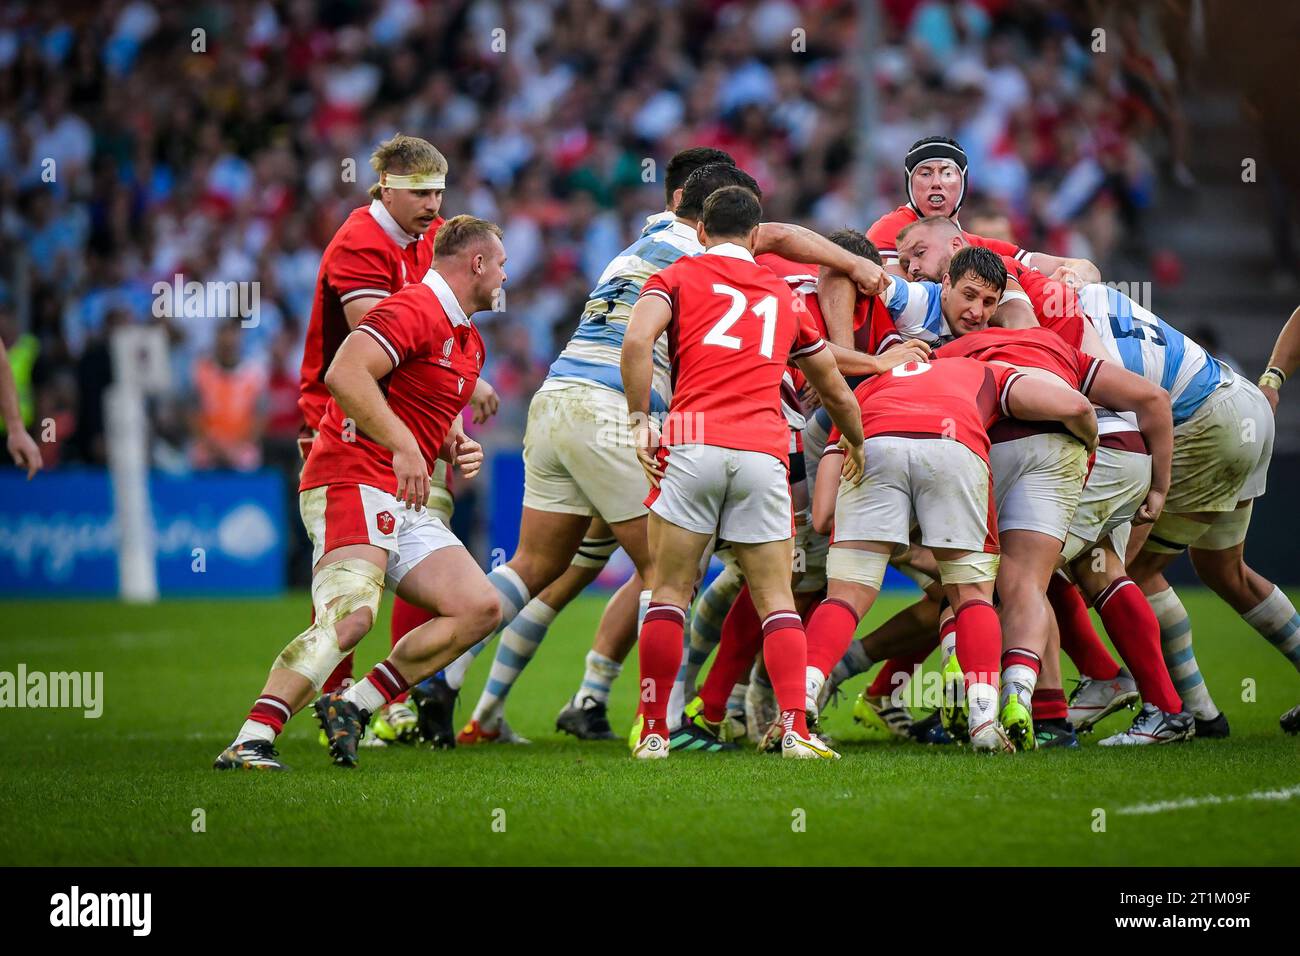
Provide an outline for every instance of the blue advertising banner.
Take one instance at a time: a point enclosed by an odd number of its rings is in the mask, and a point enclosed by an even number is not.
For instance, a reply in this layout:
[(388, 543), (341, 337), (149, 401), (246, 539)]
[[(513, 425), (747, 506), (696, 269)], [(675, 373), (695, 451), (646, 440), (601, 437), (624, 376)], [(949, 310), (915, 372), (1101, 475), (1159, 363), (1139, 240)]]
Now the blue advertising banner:
[[(156, 533), (158, 586), (163, 596), (279, 593), (285, 585), (286, 521), (282, 478), (270, 470), (249, 474), (218, 472), (185, 476), (153, 475), (148, 483)], [(117, 530), (114, 519), (111, 481), (105, 471), (72, 470), (42, 474), (29, 483), (17, 472), (0, 475), (0, 596), (112, 596), (118, 592)]]

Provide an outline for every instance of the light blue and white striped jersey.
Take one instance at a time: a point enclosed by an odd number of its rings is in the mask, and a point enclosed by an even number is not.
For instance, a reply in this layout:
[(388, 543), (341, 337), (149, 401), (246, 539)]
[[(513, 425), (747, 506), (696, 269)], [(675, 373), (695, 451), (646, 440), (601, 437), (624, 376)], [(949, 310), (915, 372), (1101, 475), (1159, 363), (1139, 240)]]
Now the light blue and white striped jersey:
[(891, 275), (888, 288), (881, 297), (898, 331), (906, 338), (920, 339), (932, 345), (950, 340), (953, 335), (941, 311), (941, 284), (933, 282), (910, 282)]
[(1080, 302), (1109, 353), (1128, 370), (1165, 389), (1170, 395), (1174, 425), (1187, 421), (1216, 389), (1233, 381), (1234, 373), (1195, 342), (1119, 291), (1102, 284), (1090, 284), (1079, 290)]
[[(674, 214), (665, 212), (649, 218), (640, 236), (607, 266), (591, 293), (578, 327), (551, 367), (541, 392), (573, 382), (590, 383), (623, 393), (620, 364), (624, 332), (645, 281), (682, 257), (698, 255), (704, 251), (693, 228), (677, 221)], [(651, 403), (653, 412), (666, 412), (672, 394), (667, 339), (666, 334), (655, 342)]]

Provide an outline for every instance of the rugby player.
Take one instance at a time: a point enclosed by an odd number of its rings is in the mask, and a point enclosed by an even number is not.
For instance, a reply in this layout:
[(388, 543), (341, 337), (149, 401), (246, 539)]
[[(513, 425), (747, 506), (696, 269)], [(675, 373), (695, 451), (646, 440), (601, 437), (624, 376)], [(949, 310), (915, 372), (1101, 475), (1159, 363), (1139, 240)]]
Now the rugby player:
[[(1279, 403), (1281, 387), (1300, 365), (1300, 308), (1296, 308), (1279, 335), (1270, 357), (1268, 366), (1259, 380), (1259, 387), (1275, 412)], [(1280, 722), (1283, 729), (1292, 734), (1300, 733), (1300, 704), (1281, 717)]]
[[(322, 254), (301, 366), (299, 407), (305, 420), (299, 435), (299, 451), (305, 462), (330, 396), (323, 379), (342, 341), (373, 307), (408, 284), (420, 282), (432, 265), (435, 235), (444, 221), (440, 215), (449, 164), (429, 141), (399, 133), (379, 144), (369, 161), (380, 180), (369, 188), (371, 202), (352, 211)], [(372, 721), (373, 740), (411, 742), (416, 738), (417, 718), (403, 700), (396, 700)], [(445, 462), (436, 463), (428, 505), (446, 524), (450, 522), (452, 503)], [(393, 645), (409, 629), (427, 621), (427, 616), (395, 596), (391, 635)], [(495, 411), (497, 396), (487, 381), (479, 381), (473, 399), (478, 420)], [(324, 683), (323, 691), (337, 690), (351, 681), (353, 656), (350, 652)]]
[[(780, 385), (788, 360), (795, 360), (844, 434), (850, 458), (861, 465), (861, 424), (853, 397), (806, 311), (796, 313), (790, 287), (753, 260), (762, 212), (755, 191), (733, 186), (716, 190), (705, 200), (696, 232), (705, 254), (677, 262), (645, 283), (624, 338), (621, 366), (629, 415), (636, 428), (637, 456), (651, 484), (649, 537), (654, 556), (650, 580), (652, 595), (640, 638), (642, 727), (633, 758), (665, 758), (669, 755), (668, 716), (670, 689), (681, 663), (685, 610), (694, 590), (699, 564), (714, 535), (731, 544), (763, 624), (765, 662), (779, 704), (784, 758), (835, 759), (838, 755), (808, 731), (802, 702), (807, 643), (790, 587), (793, 517), (788, 478), (788, 427), (780, 408)], [(667, 332), (675, 390), (661, 437), (650, 418), (655, 343)], [(701, 748), (717, 742), (685, 721), (681, 729), (697, 733)]]
[[(840, 468), (836, 443), (827, 446), (816, 491), (814, 524), (827, 533), (834, 518), (834, 539), (827, 562), (828, 594), (808, 626), (826, 652), (820, 660), (808, 663), (825, 674), (850, 643), (854, 629), (876, 598), (891, 553), (909, 546), (912, 521), (920, 525), (920, 542), (934, 553), (943, 587), (955, 613), (955, 642), (964, 666), (972, 748), (984, 752), (1008, 752), (1014, 749), (998, 715), (1001, 627), (991, 599), (999, 561), (987, 428), (1004, 416), (1014, 415), (1025, 420), (1058, 419), (1085, 443), (1095, 440), (1095, 420), (1089, 403), (1081, 395), (1057, 384), (1034, 379), (1006, 366), (960, 358), (902, 365), (860, 385), (856, 391), (866, 443), (866, 472), (859, 486), (835, 480)], [(969, 282), (990, 283), (980, 275), (985, 265), (972, 255), (953, 257), (954, 286)]]
[[(1119, 291), (1091, 283), (1078, 290), (1080, 302), (1107, 349), (1125, 367), (1167, 390), (1170, 396), (1175, 429), (1170, 492), (1163, 512), (1152, 526), (1135, 528), (1128, 545), (1127, 568), (1149, 601), (1159, 623), (1167, 666), (1185, 706), (1195, 715), (1196, 737), (1228, 737), (1231, 728), (1209, 693), (1194, 656), (1190, 618), (1162, 571), (1185, 550), (1199, 578), (1300, 669), (1300, 619), (1293, 604), (1278, 587), (1251, 569), (1244, 561), (1244, 545), (1254, 499), (1264, 493), (1274, 437), (1273, 410), (1261, 390), (1207, 353), (1201, 346)], [(1145, 707), (1129, 733), (1147, 736), (1161, 732), (1159, 718)]]
[[(1060, 555), (1097, 609), (1136, 680), (1114, 664), (1094, 632), (1079, 592), (1058, 576), (1050, 576), (1047, 591), (1054, 616), (1064, 623), (1062, 641), (1085, 677), (1068, 708), (1061, 688), (1054, 640), (1034, 651), (1042, 663), (1043, 681), (1035, 683), (1032, 704), (1036, 743), (1049, 746), (1075, 746), (1073, 720), (1084, 730), (1122, 704), (1125, 683), (1160, 713), (1158, 734), (1106, 739), (1105, 744), (1186, 740), (1194, 729), (1190, 715), (1185, 714), (1160, 653), (1159, 628), (1152, 611), (1125, 573), (1122, 556), (1129, 522), (1148, 523), (1159, 514), (1169, 483), (1172, 426), (1167, 393), (1112, 361), (1102, 364), (1102, 375), (1089, 378), (1088, 395), (1098, 407), (1099, 446), (1074, 515), (1067, 527)], [(1026, 329), (1041, 325), (1052, 331), (1018, 339), (1013, 332), (988, 331), (944, 347), (941, 354), (961, 354), (1042, 369), (1064, 377), (1074, 387), (1071, 368), (1079, 368), (1080, 347), (1095, 359), (1109, 356), (1071, 289), (1012, 259), (1002, 257), (1019, 291), (1005, 293), (993, 321)], [(930, 217), (904, 229), (899, 241), (901, 259), (913, 277), (940, 275), (953, 253), (968, 246), (950, 219)], [(1109, 661), (1112, 669), (1092, 680), (1088, 669), (1099, 655)], [(1080, 649), (1099, 648), (1086, 658)], [(1117, 413), (1128, 413), (1136, 423), (1132, 424)]]
[(461, 215), (445, 223), (436, 240), (436, 263), (420, 283), (400, 289), (369, 312), (341, 344), (324, 381), (331, 394), (300, 480), (300, 511), (314, 548), (313, 597), (315, 622), (285, 647), (233, 743), (216, 758), (215, 769), (283, 769), (273, 745), (286, 720), (308, 703), (332, 671), (372, 626), (385, 585), (436, 616), (400, 639), (386, 659), (346, 691), (325, 693), (314, 708), (337, 766), (355, 767), (359, 741), (370, 716), (496, 627), (502, 612), (495, 592), (471, 556), (439, 518), (425, 509), (434, 462), (439, 458), (455, 464), (467, 478), (481, 467), (482, 449), (465, 435), (459, 421), (484, 362), (484, 342), (468, 316), (492, 306), (506, 278), (501, 231), (495, 224)]
[[(518, 586), (540, 589), (554, 581), (571, 561), (594, 514), (601, 516), (632, 560), (644, 582), (647, 578), (645, 479), (635, 459), (632, 437), (627, 428), (618, 356), (628, 315), (645, 280), (678, 259), (702, 252), (695, 229), (704, 199), (718, 187), (738, 184), (759, 195), (757, 183), (732, 163), (698, 162), (715, 158), (709, 152), (688, 154), (676, 169), (693, 166), (679, 190), (669, 181), (671, 210), (610, 264), (586, 306), (582, 321), (531, 403), (524, 442), (525, 494), (519, 541), (515, 556), (488, 576), (508, 591)], [(757, 248), (848, 272), (862, 288), (873, 291), (883, 285), (884, 275), (878, 264), (856, 257), (808, 229), (781, 223), (762, 223)], [(441, 688), (437, 679), (426, 685), (442, 704), (446, 727), (450, 726), (454, 692), (481, 645), (452, 665)], [(652, 412), (663, 413), (671, 390), (666, 340), (656, 350)], [(588, 672), (596, 670), (594, 683), (609, 683), (621, 662), (602, 655), (594, 662), (588, 657)], [(569, 704), (576, 709), (604, 703), (580, 692)], [(517, 674), (519, 657), (511, 655), (502, 661)], [(649, 603), (649, 592), (640, 593), (641, 609)], [(502, 654), (518, 655), (518, 646)]]

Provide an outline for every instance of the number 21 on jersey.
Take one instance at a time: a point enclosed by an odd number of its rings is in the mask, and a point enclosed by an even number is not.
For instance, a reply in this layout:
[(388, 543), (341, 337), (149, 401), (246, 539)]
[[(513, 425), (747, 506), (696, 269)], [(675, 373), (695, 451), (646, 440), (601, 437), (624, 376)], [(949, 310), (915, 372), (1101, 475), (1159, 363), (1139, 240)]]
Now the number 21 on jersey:
[[(714, 283), (711, 290), (718, 295), (730, 298), (731, 303), (724, 315), (703, 337), (703, 344), (717, 346), (733, 350), (740, 350), (743, 344), (740, 337), (728, 333), (745, 312), (748, 302), (743, 293), (733, 287), (720, 283)], [(768, 294), (749, 310), (763, 321), (761, 342), (758, 351), (763, 357), (771, 359), (773, 354), (778, 305), (776, 297)]]

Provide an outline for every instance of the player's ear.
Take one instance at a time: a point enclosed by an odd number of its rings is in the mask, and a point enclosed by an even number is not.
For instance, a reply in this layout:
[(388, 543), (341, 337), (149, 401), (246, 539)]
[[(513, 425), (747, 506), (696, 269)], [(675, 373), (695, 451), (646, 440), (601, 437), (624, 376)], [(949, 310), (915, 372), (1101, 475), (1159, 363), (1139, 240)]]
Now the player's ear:
[(672, 209), (675, 211), (680, 205), (684, 189), (679, 187), (672, 192)]
[(707, 233), (705, 232), (702, 220), (696, 222), (696, 230), (697, 238), (701, 245), (705, 245), (707, 240)]

